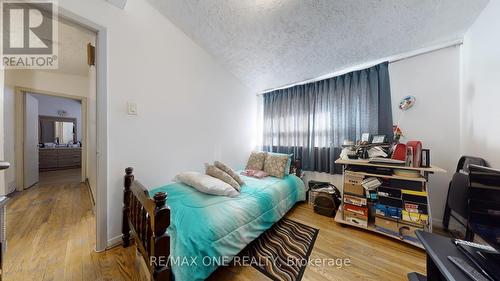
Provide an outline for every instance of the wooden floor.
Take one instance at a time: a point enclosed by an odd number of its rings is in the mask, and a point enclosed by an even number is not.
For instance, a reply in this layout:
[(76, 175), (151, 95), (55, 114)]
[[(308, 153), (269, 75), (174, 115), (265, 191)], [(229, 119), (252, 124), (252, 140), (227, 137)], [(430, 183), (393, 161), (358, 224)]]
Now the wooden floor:
[(85, 184), (80, 183), (80, 169), (40, 173), (40, 183), (16, 195), (8, 202), (6, 215), (7, 239), (7, 249), (4, 261), (4, 280), (11, 281), (48, 280), (134, 280), (130, 264), (133, 260), (134, 251), (132, 247), (126, 250), (118, 247), (105, 253), (95, 253), (95, 221), (88, 189)]
[[(7, 205), (7, 232), (8, 246), (4, 263), (5, 275), (4, 280), (135, 280), (141, 280), (137, 272), (134, 246), (127, 248), (117, 247), (102, 253), (95, 253), (95, 220), (87, 187), (79, 182), (79, 170), (42, 173), (39, 184), (15, 196)], [(421, 250), (385, 237), (369, 233), (350, 227), (342, 227), (329, 218), (314, 214), (310, 206), (304, 203), (297, 206), (286, 216), (294, 220), (321, 229), (310, 257), (322, 259), (333, 258), (350, 259), (350, 266), (339, 268), (332, 266), (317, 267), (308, 265), (302, 280), (406, 280), (406, 273), (414, 271), (425, 273), (425, 253)], [(225, 267), (218, 269), (209, 280), (270, 280), (252, 267)]]

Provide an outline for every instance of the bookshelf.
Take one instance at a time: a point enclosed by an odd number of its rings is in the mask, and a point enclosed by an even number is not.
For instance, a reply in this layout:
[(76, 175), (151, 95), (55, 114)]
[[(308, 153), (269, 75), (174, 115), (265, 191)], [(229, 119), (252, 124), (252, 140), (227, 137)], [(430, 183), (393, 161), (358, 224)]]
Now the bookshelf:
[[(430, 202), (428, 191), (429, 186), (428, 182), (430, 174), (437, 173), (446, 173), (444, 169), (436, 166), (426, 167), (411, 167), (378, 163), (371, 163), (365, 160), (348, 160), (338, 159), (335, 163), (343, 166), (343, 177), (344, 187), (342, 191), (342, 203), (335, 217), (335, 221), (338, 223), (360, 228), (392, 238), (422, 248), (422, 246), (416, 237), (415, 231), (420, 230), (432, 232), (432, 218)], [(369, 178), (378, 178), (382, 185), (370, 192), (359, 187), (361, 181)], [(415, 177), (387, 174), (387, 171), (393, 171), (394, 169), (415, 171), (420, 175)], [(360, 198), (358, 205), (352, 205), (353, 199)], [(384, 173), (378, 173), (376, 168), (383, 168)], [(364, 216), (365, 210), (368, 215)]]

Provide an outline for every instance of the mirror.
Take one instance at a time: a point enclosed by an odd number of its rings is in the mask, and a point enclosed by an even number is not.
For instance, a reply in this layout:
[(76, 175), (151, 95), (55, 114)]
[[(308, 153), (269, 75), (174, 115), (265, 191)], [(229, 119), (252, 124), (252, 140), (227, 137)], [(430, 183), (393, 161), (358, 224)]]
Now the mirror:
[(74, 118), (55, 117), (45, 116), (39, 116), (39, 143), (50, 143), (67, 144), (71, 142), (75, 143), (77, 142), (76, 129), (76, 119)]
[(59, 144), (60, 143), (66, 144), (74, 141), (74, 124), (71, 122), (62, 122), (56, 121), (55, 123), (54, 121), (55, 133), (55, 137), (56, 143), (58, 139)]

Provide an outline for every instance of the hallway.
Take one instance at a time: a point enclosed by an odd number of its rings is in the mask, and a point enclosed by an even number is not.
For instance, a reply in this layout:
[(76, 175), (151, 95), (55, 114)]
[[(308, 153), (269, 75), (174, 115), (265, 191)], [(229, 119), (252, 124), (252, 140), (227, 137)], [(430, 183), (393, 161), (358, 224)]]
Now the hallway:
[(103, 253), (95, 253), (95, 217), (93, 212), (90, 194), (86, 185), (80, 182), (80, 169), (40, 172), (40, 182), (24, 192), (13, 195), (7, 206), (6, 216), (7, 238), (7, 248), (4, 261), (4, 281), (31, 280), (135, 280), (136, 276), (131, 276), (128, 268), (133, 267), (133, 246), (124, 251), (120, 246)]

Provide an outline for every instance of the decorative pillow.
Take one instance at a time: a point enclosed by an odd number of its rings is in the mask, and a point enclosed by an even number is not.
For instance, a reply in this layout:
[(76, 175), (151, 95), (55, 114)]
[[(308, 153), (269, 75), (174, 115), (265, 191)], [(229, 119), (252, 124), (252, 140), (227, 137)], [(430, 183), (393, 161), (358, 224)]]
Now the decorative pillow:
[(218, 179), (205, 174), (200, 173), (196, 172), (184, 172), (177, 175), (174, 179), (174, 181), (183, 183), (192, 187), (196, 189), (201, 192), (214, 195), (220, 195), (224, 196), (235, 197), (239, 195), (239, 192), (235, 190), (232, 186)]
[(214, 167), (215, 166), (228, 174), (237, 182), (240, 186), (245, 184), (243, 181), (235, 171), (228, 166), (223, 163), (219, 161), (215, 161), (214, 163)]
[(288, 158), (288, 160), (286, 164), (285, 171), (285, 175), (288, 175), (290, 172), (291, 166), (293, 155), (294, 154), (290, 154), (278, 153), (268, 152), (268, 154), (275, 155), (287, 156)]
[(246, 170), (242, 172), (242, 176), (243, 175), (260, 179), (267, 177), (269, 175), (265, 172), (260, 170)]
[(239, 192), (241, 188), (237, 181), (227, 173), (217, 167), (213, 165), (207, 164), (205, 164), (206, 170), (206, 174), (221, 180), (230, 185)]
[(245, 169), (250, 170), (263, 170), (264, 166), (264, 161), (265, 163), (267, 153), (265, 152), (254, 152), (256, 151), (252, 152), (249, 158)]
[(267, 154), (264, 165), (264, 171), (270, 175), (275, 177), (282, 178), (285, 176), (286, 165), (289, 158), (288, 155), (279, 155)]

